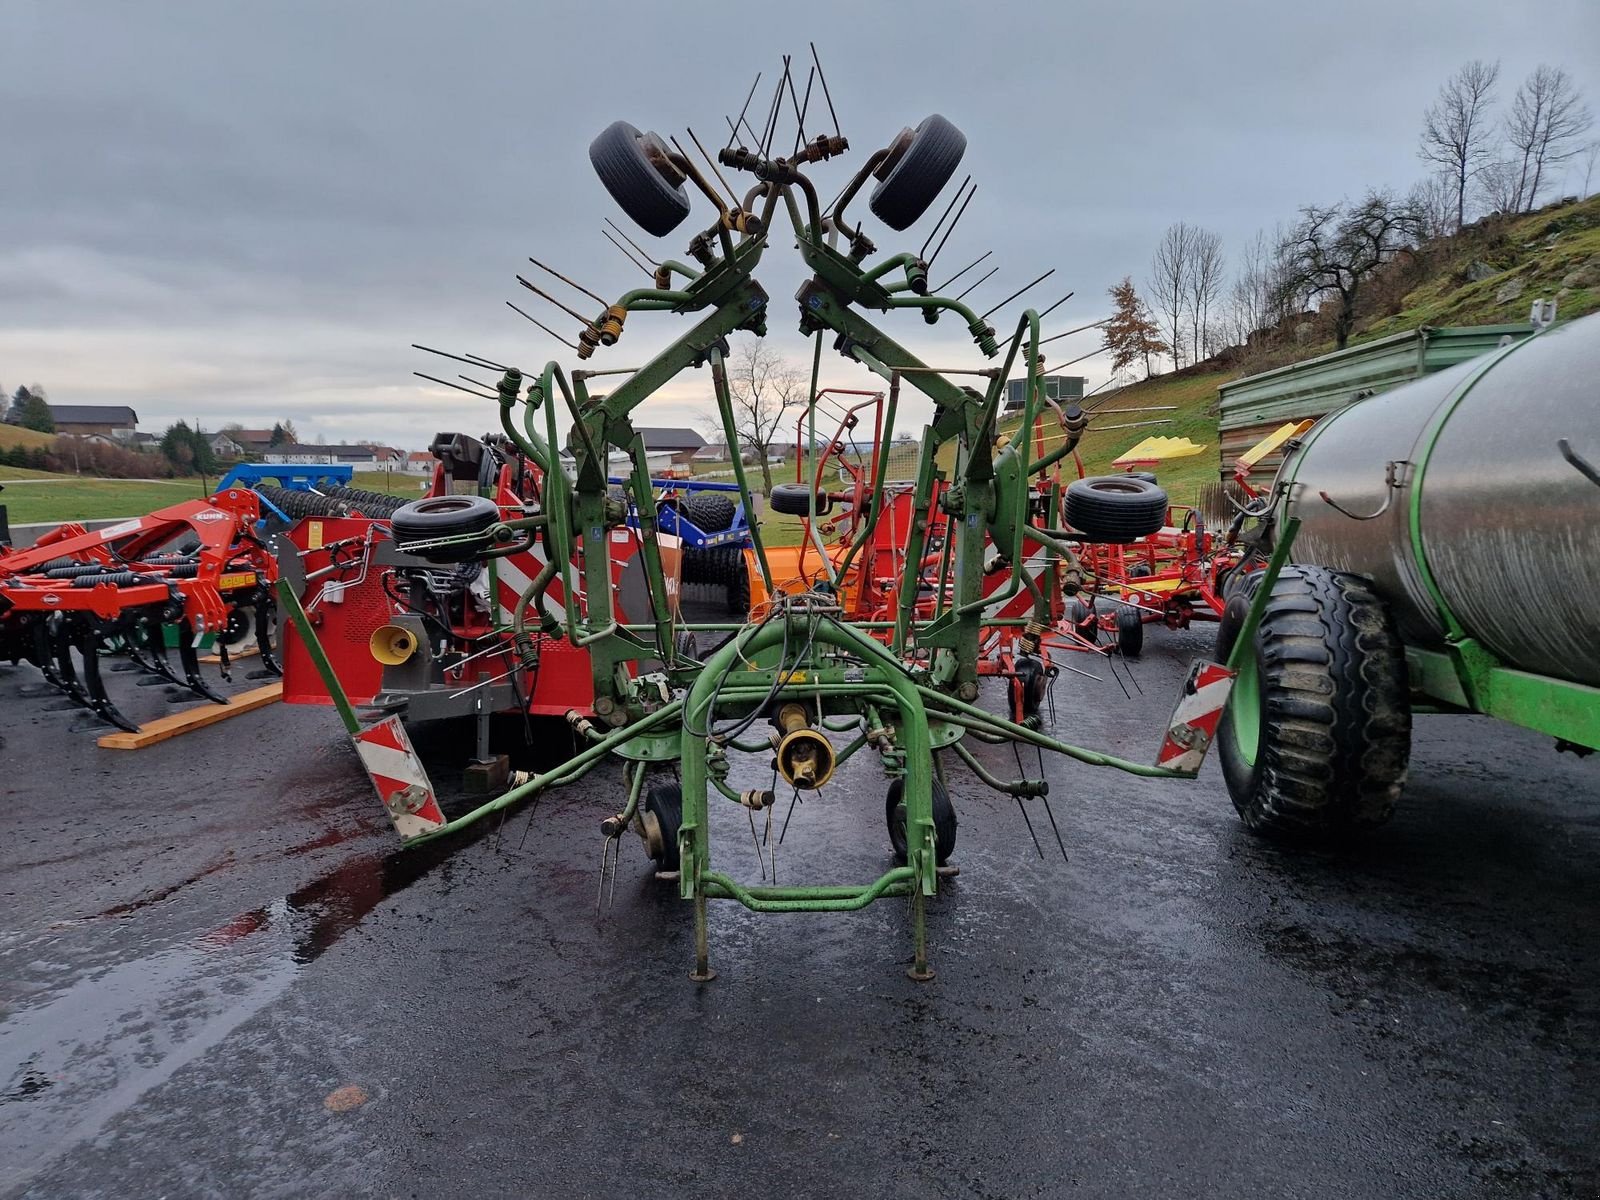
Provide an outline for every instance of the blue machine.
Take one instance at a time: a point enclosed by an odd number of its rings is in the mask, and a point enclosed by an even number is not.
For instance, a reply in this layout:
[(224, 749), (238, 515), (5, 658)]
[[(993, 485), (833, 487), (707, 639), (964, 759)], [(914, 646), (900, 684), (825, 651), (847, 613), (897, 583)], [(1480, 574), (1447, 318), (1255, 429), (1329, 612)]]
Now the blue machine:
[(351, 464), (295, 465), (252, 463), (238, 463), (220, 481), (216, 490), (220, 492), (236, 487), (256, 490), (263, 512), (262, 523), (273, 517), (291, 525), (294, 520), (258, 489), (264, 484), (290, 491), (320, 492), (330, 487), (347, 487), (353, 480), (354, 468)]

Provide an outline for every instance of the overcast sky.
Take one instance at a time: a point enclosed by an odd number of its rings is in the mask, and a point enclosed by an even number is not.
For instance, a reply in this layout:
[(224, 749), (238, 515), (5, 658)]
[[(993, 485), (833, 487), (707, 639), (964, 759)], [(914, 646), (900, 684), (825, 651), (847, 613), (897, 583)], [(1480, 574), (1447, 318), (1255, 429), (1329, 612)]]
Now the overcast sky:
[[(758, 68), (769, 88), (785, 51), (803, 58), (816, 40), (851, 153), (815, 170), (825, 201), (873, 148), (935, 110), (963, 127), (978, 194), (935, 269), (936, 278), (992, 248), (1001, 272), (973, 296), (983, 310), (1052, 265), (1058, 273), (1026, 298), (1042, 306), (1075, 288), (1046, 331), (1104, 317), (1106, 289), (1127, 273), (1142, 281), (1153, 245), (1167, 224), (1181, 219), (1218, 230), (1230, 251), (1307, 202), (1330, 202), (1378, 184), (1405, 189), (1424, 173), (1415, 149), (1422, 112), (1448, 74), (1472, 57), (1502, 60), (1501, 102), (1538, 62), (1563, 66), (1600, 111), (1600, 4), (1595, 0), (1270, 3), (968, 3), (642, 4), (300, 2), (0, 0), (0, 385), (42, 382), (56, 403), (130, 403), (151, 432), (180, 416), (257, 426), (290, 416), (304, 438), (380, 440), (420, 449), (437, 429), (488, 430), (494, 406), (413, 378), (444, 364), (407, 348), (416, 341), (532, 367), (573, 355), (503, 306), (535, 299), (514, 283), (530, 252), (606, 296), (645, 281), (599, 234), (607, 215), (652, 249), (682, 257), (687, 236), (710, 220), (705, 201), (675, 234), (653, 245), (614, 207), (587, 165), (586, 144), (615, 118), (680, 136), (688, 124), (706, 141), (739, 106)], [(757, 274), (772, 298), (769, 340), (809, 367), (790, 299), (803, 276), (790, 240), (778, 237)], [(938, 366), (977, 365), (978, 353), (953, 321), (931, 331), (912, 313), (893, 313), (882, 323)], [(637, 366), (686, 325), (671, 314), (638, 314), (594, 366)], [(639, 424), (697, 424), (710, 392), (705, 373), (689, 373), (647, 405)], [(882, 249), (916, 249), (943, 202), (906, 235), (868, 224)], [(828, 352), (823, 381), (863, 387), (866, 375)], [(1089, 333), (1057, 344), (1056, 362), (1095, 347)], [(565, 335), (573, 320), (534, 308)], [(1077, 368), (1099, 383), (1106, 367), (1093, 360)]]

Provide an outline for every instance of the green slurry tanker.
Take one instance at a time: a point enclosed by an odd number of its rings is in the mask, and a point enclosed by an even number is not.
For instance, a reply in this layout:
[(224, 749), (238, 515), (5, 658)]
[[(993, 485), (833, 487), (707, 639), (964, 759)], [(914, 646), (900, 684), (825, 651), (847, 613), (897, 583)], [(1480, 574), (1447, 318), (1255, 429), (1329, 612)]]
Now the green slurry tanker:
[[(1275, 580), (1218, 733), (1219, 755), (1230, 792), (1245, 824), (1255, 832), (1317, 840), (1356, 833), (1388, 819), (1407, 779), (1413, 712), (1482, 713), (1549, 735), (1558, 749), (1585, 755), (1600, 747), (1600, 314), (1505, 343), (1488, 354), (1358, 401), (1324, 418), (1289, 445), (1271, 493), (1247, 515), (1261, 517), (1260, 546), (1293, 535), (1291, 561)], [(1233, 649), (1260, 575), (1241, 577), (1219, 630), (1219, 657)]]

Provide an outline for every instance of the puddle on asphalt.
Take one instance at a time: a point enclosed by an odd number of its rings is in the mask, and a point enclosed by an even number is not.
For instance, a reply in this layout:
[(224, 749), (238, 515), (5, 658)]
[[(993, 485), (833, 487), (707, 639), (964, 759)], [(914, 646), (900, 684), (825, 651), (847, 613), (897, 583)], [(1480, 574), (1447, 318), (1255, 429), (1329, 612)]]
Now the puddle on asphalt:
[[(354, 857), (294, 892), (240, 915), (188, 942), (114, 964), (39, 999), (21, 1004), (0, 1018), (0, 1190), (13, 1190), (76, 1144), (95, 1136), (109, 1121), (221, 1041), (286, 991), (301, 970), (325, 952), (381, 903), (424, 875), (450, 854), (448, 845)], [(106, 913), (121, 916), (143, 906), (138, 901)]]

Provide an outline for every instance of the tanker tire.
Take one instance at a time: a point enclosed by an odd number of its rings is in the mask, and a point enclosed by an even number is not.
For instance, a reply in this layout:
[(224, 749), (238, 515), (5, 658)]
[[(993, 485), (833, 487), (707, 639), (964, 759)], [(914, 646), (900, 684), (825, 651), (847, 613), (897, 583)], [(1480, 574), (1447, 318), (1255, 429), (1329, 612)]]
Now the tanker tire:
[(1069, 527), (1082, 533), (1087, 541), (1103, 543), (1128, 543), (1161, 530), (1165, 524), (1168, 506), (1168, 494), (1155, 483), (1129, 475), (1113, 475), (1078, 479), (1069, 484), (1064, 501), (1064, 518)]
[[(932, 782), (932, 814), (935, 830), (936, 866), (946, 865), (954, 850), (957, 838), (958, 823), (956, 813), (943, 783), (936, 778)], [(906, 811), (902, 798), (904, 781), (903, 777), (892, 780), (886, 794), (886, 823), (896, 863), (905, 863), (907, 856)]]
[[(1305, 565), (1285, 567), (1274, 587), (1253, 646), (1219, 726), (1217, 738), (1222, 771), (1235, 806), (1246, 827), (1256, 835), (1306, 843), (1337, 844), (1388, 821), (1406, 780), (1412, 726), (1403, 646), (1387, 610), (1362, 577)], [(1246, 616), (1261, 576), (1237, 585), (1219, 624), (1215, 661), (1225, 662)], [(1240, 704), (1253, 706), (1253, 715), (1241, 718)]]
[(924, 214), (953, 175), (964, 154), (967, 139), (960, 129), (942, 115), (932, 114), (920, 123), (899, 160), (875, 188), (868, 203), (873, 214), (897, 232), (907, 229)]
[(607, 191), (630, 218), (652, 236), (661, 237), (675, 229), (690, 212), (690, 200), (681, 182), (676, 185), (669, 183), (647, 156), (640, 140), (643, 136), (637, 128), (624, 121), (616, 121), (600, 133), (589, 146), (589, 156), (594, 170)]

